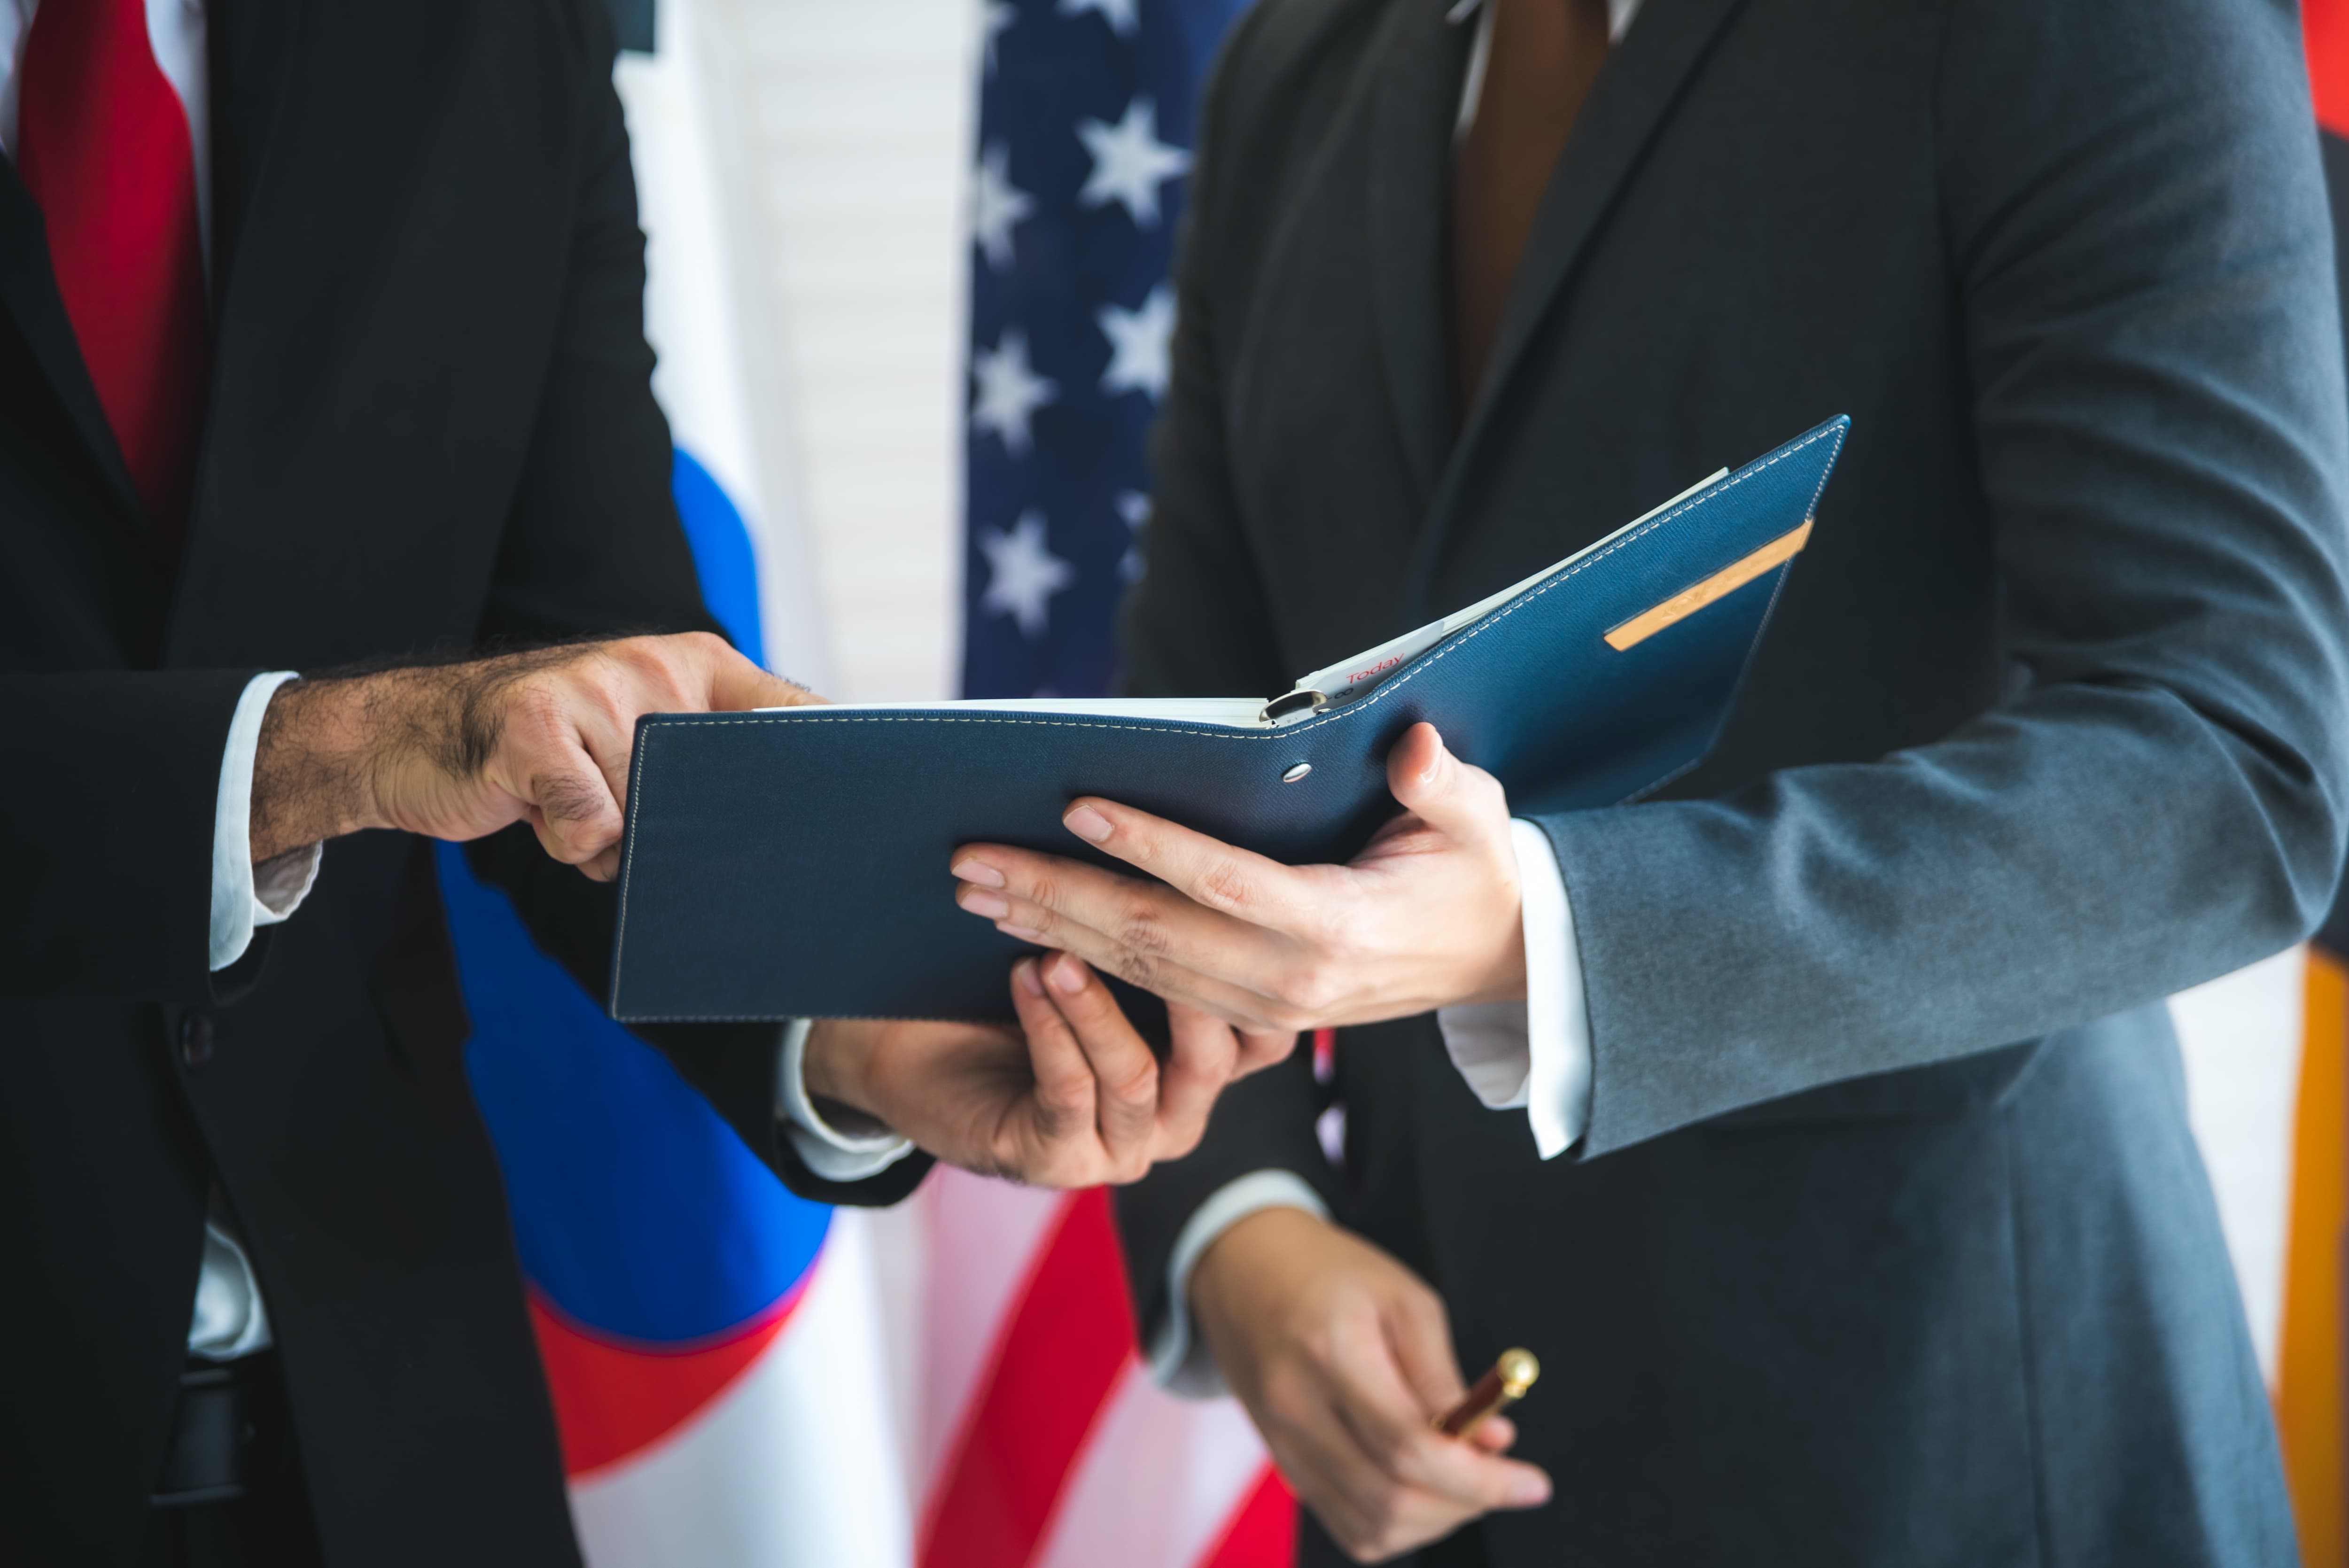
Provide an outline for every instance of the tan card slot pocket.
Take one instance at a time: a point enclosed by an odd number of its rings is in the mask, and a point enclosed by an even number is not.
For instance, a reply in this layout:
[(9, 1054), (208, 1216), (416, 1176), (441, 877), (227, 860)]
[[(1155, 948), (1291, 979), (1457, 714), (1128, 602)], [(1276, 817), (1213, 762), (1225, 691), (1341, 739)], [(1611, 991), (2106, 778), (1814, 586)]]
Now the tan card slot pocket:
[(1808, 519), (1799, 527), (1755, 550), (1736, 562), (1603, 634), (1608, 645), (1621, 652), (1684, 619), (1791, 559), (1806, 546), (1813, 523)]

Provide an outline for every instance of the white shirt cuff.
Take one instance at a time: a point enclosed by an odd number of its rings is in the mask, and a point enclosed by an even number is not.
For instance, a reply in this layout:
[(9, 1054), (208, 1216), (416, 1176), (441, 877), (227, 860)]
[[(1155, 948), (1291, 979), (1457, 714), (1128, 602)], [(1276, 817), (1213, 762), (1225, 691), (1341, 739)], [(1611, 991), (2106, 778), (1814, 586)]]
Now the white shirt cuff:
[(1527, 995), (1525, 1001), (1439, 1008), (1438, 1022), (1451, 1059), (1478, 1099), (1491, 1109), (1525, 1108), (1540, 1158), (1554, 1159), (1578, 1140), (1588, 1122), (1592, 1089), (1591, 1035), (1571, 909), (1553, 848), (1545, 833), (1532, 822), (1513, 819), (1510, 828), (1520, 879)]
[(784, 1130), (800, 1160), (821, 1180), (851, 1183), (880, 1174), (914, 1151), (913, 1142), (891, 1132), (848, 1134), (831, 1127), (817, 1111), (805, 1088), (804, 1056), (812, 1025), (807, 1020), (797, 1020), (789, 1025), (782, 1046), (778, 1077), (777, 1114), (786, 1124)]
[(1327, 1221), (1329, 1207), (1308, 1181), (1288, 1170), (1267, 1169), (1237, 1179), (1217, 1190), (1195, 1211), (1178, 1235), (1170, 1257), (1168, 1274), (1169, 1309), (1167, 1318), (1149, 1346), (1148, 1366), (1152, 1377), (1173, 1394), (1188, 1398), (1213, 1398), (1227, 1391), (1206, 1344), (1193, 1340), (1186, 1295), (1191, 1274), (1209, 1246), (1239, 1220), (1268, 1208), (1287, 1207), (1303, 1210)]
[(271, 698), (281, 686), (298, 677), (292, 672), (275, 672), (254, 676), (244, 688), (233, 717), (223, 754), (217, 794), (213, 848), (208, 967), (216, 973), (238, 962), (249, 949), (255, 929), (286, 920), (306, 897), (315, 882), (324, 846), (316, 842), (280, 854), (256, 869), (251, 859), (251, 797), (262, 723)]

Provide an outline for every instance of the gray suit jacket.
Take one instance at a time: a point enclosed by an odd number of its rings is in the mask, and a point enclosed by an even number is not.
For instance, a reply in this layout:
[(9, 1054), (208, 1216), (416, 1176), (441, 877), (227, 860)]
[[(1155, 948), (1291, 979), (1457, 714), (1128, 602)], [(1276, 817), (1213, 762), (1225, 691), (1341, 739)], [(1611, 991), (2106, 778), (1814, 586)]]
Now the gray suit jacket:
[(1478, 1108), (1424, 1018), (1346, 1033), (1336, 1054), (1348, 1127), (1342, 1171), (1316, 1147), (1317, 1092), (1301, 1061), (1227, 1095), (1202, 1150), (1123, 1194), (1119, 1206), (1144, 1322), (1161, 1318), (1171, 1240), (1206, 1192), (1250, 1169), (1295, 1169), (1444, 1291), (1467, 1366), (1523, 1342), (1555, 1369), (1524, 1410), (1522, 1450), (1558, 1478), (1551, 1508), (1488, 1521), (1447, 1551), (1499, 1563), (2273, 1563), (2293, 1555), (2269, 1416), (2184, 1104), (2163, 996), (2293, 942), (2322, 914), (2341, 861), (2348, 779), (2344, 502), (2349, 452), (2332, 246), (2293, 13), (2264, 0), (1651, 0), (1601, 77), (1544, 201), (1482, 395), (1455, 409), (1445, 343), (1444, 181), (1465, 37), (1439, 0), (1265, 0), (1231, 40), (1206, 107), (1143, 578), (1123, 627), (1132, 686), (1148, 694), (1261, 691), (1554, 561), (1702, 475), (1843, 411), (1851, 442), (1718, 751), (1663, 799), (1546, 820), (1573, 904), (1596, 1047), (1592, 1118), (1575, 1159), (1538, 1161), (1522, 1117)]

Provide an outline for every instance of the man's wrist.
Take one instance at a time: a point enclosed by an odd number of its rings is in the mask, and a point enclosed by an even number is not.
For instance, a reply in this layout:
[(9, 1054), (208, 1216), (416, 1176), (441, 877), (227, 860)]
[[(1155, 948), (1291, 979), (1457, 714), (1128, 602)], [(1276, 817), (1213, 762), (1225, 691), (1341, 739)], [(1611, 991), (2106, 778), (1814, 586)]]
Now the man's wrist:
[(841, 1020), (822, 1020), (812, 1025), (802, 1058), (802, 1081), (812, 1109), (831, 1126), (851, 1136), (887, 1133), (888, 1122), (876, 1112), (861, 1070), (869, 1056), (869, 1038), (874, 1026)]
[(290, 682), (273, 694), (263, 721), (254, 767), (251, 810), (251, 850), (254, 864), (261, 864), (298, 847), (386, 823), (375, 800), (373, 732), (397, 717), (388, 711), (393, 693), (369, 690), (368, 677), (356, 679)]

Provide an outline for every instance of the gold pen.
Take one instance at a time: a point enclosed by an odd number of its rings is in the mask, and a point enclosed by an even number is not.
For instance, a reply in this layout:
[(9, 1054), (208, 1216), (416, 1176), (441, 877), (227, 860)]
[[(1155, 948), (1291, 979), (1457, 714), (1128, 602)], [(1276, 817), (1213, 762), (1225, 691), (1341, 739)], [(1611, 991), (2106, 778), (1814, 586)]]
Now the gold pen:
[(1432, 1423), (1438, 1431), (1454, 1438), (1465, 1438), (1487, 1418), (1522, 1398), (1538, 1377), (1539, 1366), (1536, 1357), (1523, 1348), (1504, 1350), (1491, 1369), (1481, 1377), (1458, 1405)]

